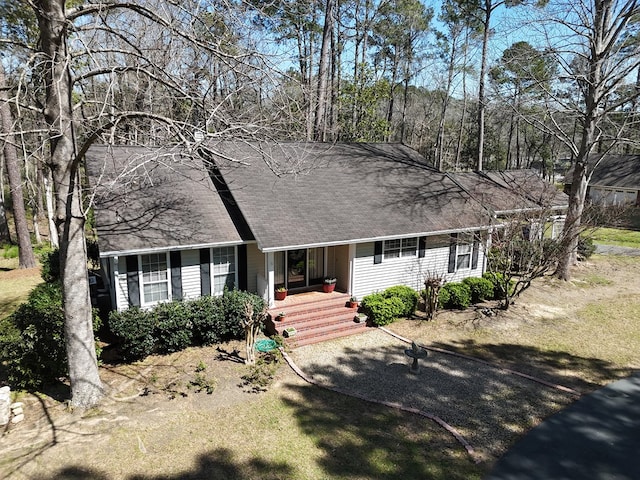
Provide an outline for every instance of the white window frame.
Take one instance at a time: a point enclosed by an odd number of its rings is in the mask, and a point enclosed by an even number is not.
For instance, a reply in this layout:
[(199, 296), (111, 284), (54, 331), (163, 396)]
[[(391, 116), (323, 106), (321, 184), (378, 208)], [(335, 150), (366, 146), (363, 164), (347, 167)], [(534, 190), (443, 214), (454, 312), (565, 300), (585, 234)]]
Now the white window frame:
[[(172, 297), (171, 284), (171, 271), (170, 260), (168, 252), (161, 252), (159, 253), (155, 253), (143, 254), (138, 256), (139, 268), (139, 279), (141, 303), (143, 307), (156, 305), (157, 304), (163, 302), (171, 301)], [(165, 275), (165, 279), (145, 281), (144, 263), (143, 257), (157, 256), (160, 261), (162, 256), (164, 256), (164, 262), (166, 267), (164, 271)], [(145, 286), (150, 285), (159, 285), (164, 283), (166, 284), (167, 298), (151, 300), (147, 300), (145, 290)], [(161, 273), (163, 271), (159, 269), (155, 272)]]
[[(221, 290), (216, 290), (216, 278), (224, 277), (225, 281), (229, 275), (233, 273), (233, 282), (234, 286), (238, 287), (238, 269), (237, 246), (227, 246), (225, 247), (212, 247), (210, 251), (210, 267), (211, 289), (211, 294), (214, 296), (219, 296), (223, 294), (224, 290), (224, 285)], [(216, 257), (216, 250), (220, 251), (224, 249), (228, 252), (230, 249), (233, 260), (233, 269), (229, 268), (225, 271), (224, 271), (218, 267), (225, 265), (230, 266), (229, 262), (217, 264), (215, 261)], [(228, 259), (228, 253), (226, 255)]]
[[(456, 271), (472, 270), (473, 254), (473, 245), (474, 241), (473, 234), (459, 234), (457, 239), (456, 248)], [(461, 266), (461, 259), (466, 258), (464, 257), (468, 257), (468, 266)]]
[(418, 244), (418, 237), (410, 237), (408, 238), (385, 240), (383, 243), (383, 260), (390, 260), (417, 256)]

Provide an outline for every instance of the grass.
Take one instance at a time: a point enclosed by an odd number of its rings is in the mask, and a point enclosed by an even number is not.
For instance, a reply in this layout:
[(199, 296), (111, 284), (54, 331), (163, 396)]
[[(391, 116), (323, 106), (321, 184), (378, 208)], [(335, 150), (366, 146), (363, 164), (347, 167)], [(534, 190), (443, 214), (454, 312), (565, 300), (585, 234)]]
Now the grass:
[(597, 229), (591, 234), (591, 238), (593, 238), (594, 243), (606, 245), (623, 246), (625, 247), (640, 248), (640, 231), (629, 230), (603, 227)]
[[(96, 434), (87, 450), (65, 447), (62, 430), (58, 441), (64, 451), (63, 459), (51, 464), (55, 449), (33, 461), (55, 478), (89, 478), (142, 478), (309, 479), (481, 479), (487, 472), (489, 464), (476, 465), (450, 435), (430, 421), (296, 382), (281, 382), (266, 393), (255, 395), (253, 400), (216, 408), (197, 408), (194, 397), (172, 400), (169, 407), (154, 408), (135, 397), (107, 436)], [(427, 322), (405, 320), (389, 326), (393, 330), (406, 326), (405, 336), (507, 364), (527, 373), (557, 382), (586, 392), (628, 374), (640, 365), (640, 289), (636, 284), (640, 257), (595, 257), (576, 271), (573, 283), (549, 279), (534, 284), (533, 295), (520, 298), (508, 313), (480, 323), (472, 316), (463, 317), (459, 312)], [(216, 375), (210, 366), (206, 368), (200, 350), (188, 371)], [(162, 383), (150, 370), (149, 382)], [(210, 396), (203, 394), (205, 400), (217, 396), (217, 390)], [(529, 426), (513, 425), (519, 431)], [(238, 380), (244, 366), (238, 366)], [(179, 360), (184, 353), (171, 356)], [(131, 378), (122, 368), (120, 374)], [(470, 408), (462, 402), (459, 409)], [(527, 402), (514, 397), (513, 402)]]
[(17, 268), (13, 270), (0, 270), (0, 320), (11, 314), (20, 304), (26, 300), (31, 290), (42, 281), (39, 268), (21, 270)]

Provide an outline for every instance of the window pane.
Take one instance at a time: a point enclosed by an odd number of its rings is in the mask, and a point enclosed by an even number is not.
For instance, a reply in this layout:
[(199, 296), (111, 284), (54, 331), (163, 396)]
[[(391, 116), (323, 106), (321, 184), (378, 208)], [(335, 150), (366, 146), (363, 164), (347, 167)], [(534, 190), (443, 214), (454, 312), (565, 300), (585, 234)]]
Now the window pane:
[(145, 303), (157, 302), (169, 299), (168, 298), (168, 286), (166, 282), (164, 283), (160, 283), (144, 284), (144, 299)]
[(214, 248), (212, 257), (213, 265), (213, 293), (220, 296), (224, 291), (225, 286), (229, 289), (233, 289), (235, 285), (235, 273), (236, 268), (235, 263), (235, 247), (222, 247), (218, 248)]
[(470, 254), (467, 254), (463, 255), (459, 255), (457, 258), (457, 268), (460, 269), (466, 269), (470, 268), (470, 262), (471, 256)]
[(401, 240), (388, 240), (384, 242), (384, 258), (388, 259), (389, 258), (396, 258), (400, 257)]
[(285, 260), (284, 252), (274, 252), (274, 281), (276, 286), (284, 285), (285, 281), (285, 274), (284, 270)]
[(152, 303), (167, 300), (169, 296), (167, 263), (166, 254), (154, 254), (144, 255), (141, 257), (142, 271), (143, 295), (145, 303)]
[(402, 244), (402, 256), (414, 256), (416, 255), (417, 247), (417, 238), (410, 238), (406, 239), (403, 239)]
[(318, 281), (322, 279), (324, 275), (324, 248), (312, 248), (308, 250), (308, 275), (310, 279), (314, 281)]

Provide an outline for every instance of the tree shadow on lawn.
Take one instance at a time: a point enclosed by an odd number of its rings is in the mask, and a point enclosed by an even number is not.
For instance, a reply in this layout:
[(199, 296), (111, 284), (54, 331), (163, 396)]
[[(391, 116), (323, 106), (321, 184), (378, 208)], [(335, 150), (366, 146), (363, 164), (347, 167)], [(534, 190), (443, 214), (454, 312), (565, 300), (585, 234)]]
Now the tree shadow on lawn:
[[(209, 479), (242, 480), (249, 478), (259, 478), (265, 480), (291, 478), (291, 469), (288, 465), (281, 463), (271, 463), (259, 458), (254, 458), (244, 462), (237, 462), (231, 450), (220, 448), (202, 455), (197, 460), (197, 466), (193, 470), (180, 472), (175, 474), (145, 475), (132, 475), (125, 478), (129, 480), (202, 480)], [(52, 480), (108, 480), (112, 478), (109, 474), (98, 470), (80, 466), (64, 467), (47, 479)]]
[(326, 478), (343, 479), (357, 478), (386, 480), (399, 479), (407, 480), (416, 479), (468, 480), (481, 478), (486, 472), (486, 465), (478, 465), (450, 434), (425, 418), (308, 385), (299, 386), (289, 385), (293, 395), (284, 399), (288, 406), (293, 409), (297, 422), (306, 436), (312, 439), (315, 445), (322, 453), (318, 460), (318, 464), (326, 474)]
[(435, 342), (424, 346), (447, 350), (473, 357), (538, 378), (556, 384), (560, 384), (578, 391), (582, 394), (588, 393), (612, 381), (626, 377), (634, 371), (630, 368), (623, 368), (601, 359), (577, 356), (569, 353), (556, 350), (541, 350), (534, 347), (517, 344), (502, 343), (498, 344), (479, 342), (472, 340), (460, 340), (449, 343), (443, 343)]
[[(417, 376), (409, 372), (409, 360), (404, 353), (407, 344), (399, 343), (395, 345), (383, 345), (365, 350), (347, 348), (327, 358), (302, 360), (299, 365), (306, 374), (323, 385), (336, 388), (342, 391), (366, 396), (375, 400), (400, 404), (406, 407), (415, 408), (439, 417), (458, 431), (476, 451), (476, 458), (490, 464), (505, 453), (516, 440), (547, 417), (574, 402), (578, 397), (567, 392), (544, 385), (486, 364), (447, 354), (431, 351), (427, 359), (421, 361), (422, 370)], [(547, 372), (531, 368), (528, 374), (539, 376), (546, 374), (548, 381), (556, 383), (552, 365), (565, 365), (568, 361), (584, 365), (610, 376), (618, 369), (598, 359), (580, 358), (557, 352), (543, 352), (532, 348), (508, 345), (502, 353), (497, 345), (494, 350), (497, 358), (509, 351), (516, 358), (545, 359)], [(314, 422), (303, 422), (305, 417), (312, 414), (303, 409), (298, 415), (305, 426), (311, 431), (318, 424), (323, 425), (323, 419), (318, 417)], [(332, 455), (326, 455), (327, 470), (332, 471)], [(377, 442), (373, 440), (367, 449), (375, 451)], [(416, 422), (422, 424), (423, 417), (416, 417)], [(444, 349), (452, 345), (436, 345)], [(397, 442), (403, 438), (398, 431)], [(371, 420), (372, 427), (377, 423)], [(337, 421), (334, 426), (340, 429)], [(460, 444), (460, 451), (465, 452)]]

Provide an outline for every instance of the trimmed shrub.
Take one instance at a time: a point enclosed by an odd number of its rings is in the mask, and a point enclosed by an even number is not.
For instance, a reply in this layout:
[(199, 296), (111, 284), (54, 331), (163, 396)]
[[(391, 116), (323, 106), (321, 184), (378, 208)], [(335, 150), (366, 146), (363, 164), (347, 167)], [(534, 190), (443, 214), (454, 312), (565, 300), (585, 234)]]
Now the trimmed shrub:
[(440, 290), (439, 297), (439, 304), (440, 308), (453, 309), (465, 309), (469, 307), (471, 303), (471, 290), (468, 285), (458, 282), (446, 283)]
[(155, 342), (155, 351), (158, 353), (171, 353), (183, 350), (192, 344), (193, 332), (190, 308), (183, 302), (178, 301), (167, 303), (160, 303), (152, 310), (151, 314), (153, 318), (154, 329), (152, 334)]
[(413, 289), (411, 287), (399, 285), (400, 286), (394, 286), (387, 289), (382, 293), (385, 298), (391, 298), (395, 297), (400, 299), (403, 303), (403, 312), (399, 315), (407, 317), (413, 315), (418, 306), (419, 294)]
[[(62, 307), (62, 292), (59, 284), (55, 282), (38, 285), (30, 294), (27, 301), (19, 306), (13, 314), (0, 322), (0, 357), (4, 360), (7, 373), (7, 380), (16, 388), (37, 389), (67, 375), (68, 371), (64, 333), (64, 313)], [(94, 333), (99, 327), (99, 319), (94, 314)]]
[[(492, 283), (493, 287), (493, 299), (500, 300), (506, 298), (506, 292), (505, 288), (506, 280), (504, 274), (496, 272), (485, 272), (482, 278), (486, 279)], [(512, 294), (514, 284), (513, 280), (509, 280), (509, 290)]]
[(114, 311), (110, 312), (108, 322), (111, 332), (118, 338), (120, 345), (123, 358), (127, 361), (141, 359), (153, 353), (155, 349), (154, 329), (155, 317), (151, 312), (143, 310), (138, 307), (131, 307), (121, 312)]
[(262, 298), (247, 292), (234, 290), (225, 292), (222, 297), (205, 296), (195, 300), (162, 303), (147, 311), (134, 306), (122, 312), (110, 312), (109, 325), (112, 332), (119, 340), (122, 354), (126, 361), (144, 358), (153, 353), (170, 353), (182, 350), (188, 346), (202, 344), (208, 345), (232, 339), (241, 339), (245, 335), (241, 322), (245, 317), (244, 303), (249, 302), (253, 303), (254, 315), (258, 315), (264, 309), (264, 302)]
[(252, 303), (254, 315), (258, 315), (264, 308), (264, 300), (258, 296), (247, 292), (233, 289), (235, 290), (225, 290), (222, 297), (222, 301), (224, 316), (219, 325), (219, 335), (222, 340), (236, 339), (243, 338), (244, 334), (244, 330), (242, 326), (242, 321), (245, 317), (245, 310), (244, 306), (246, 302)]
[(224, 312), (222, 302), (222, 297), (205, 296), (194, 300), (187, 302), (191, 313), (191, 319), (193, 327), (193, 339), (196, 344), (205, 345), (212, 345), (220, 342), (219, 325), (224, 321)]
[(374, 325), (379, 326), (387, 325), (391, 323), (402, 314), (405, 309), (405, 305), (401, 299), (397, 297), (385, 298), (384, 294), (380, 293), (375, 293), (364, 297), (361, 303), (361, 307), (371, 320)]
[(471, 302), (474, 304), (486, 299), (494, 299), (494, 286), (492, 282), (485, 278), (470, 277), (465, 279), (461, 282), (469, 286), (471, 293)]

